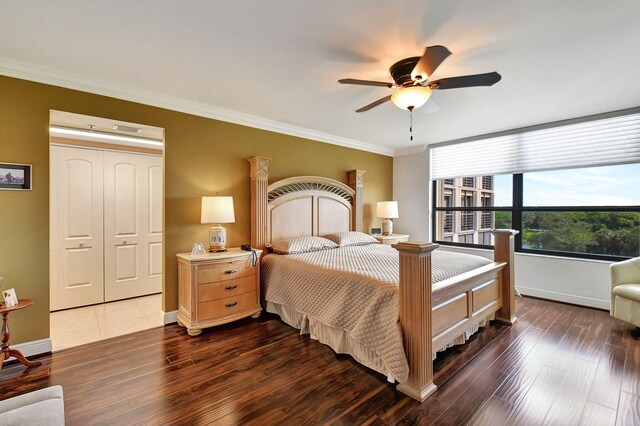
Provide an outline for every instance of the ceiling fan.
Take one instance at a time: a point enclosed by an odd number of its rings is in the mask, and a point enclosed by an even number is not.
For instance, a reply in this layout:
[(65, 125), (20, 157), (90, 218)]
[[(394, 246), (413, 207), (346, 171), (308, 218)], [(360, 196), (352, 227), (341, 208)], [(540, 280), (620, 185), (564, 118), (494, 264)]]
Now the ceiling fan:
[(501, 80), (501, 75), (496, 72), (445, 78), (429, 82), (429, 78), (439, 66), (451, 53), (446, 47), (439, 45), (426, 47), (424, 54), (420, 57), (412, 57), (403, 59), (390, 66), (390, 73), (395, 83), (353, 79), (349, 78), (338, 80), (342, 84), (349, 84), (385, 87), (398, 90), (392, 94), (384, 97), (355, 111), (358, 113), (367, 111), (390, 100), (399, 108), (411, 111), (424, 105), (430, 97), (433, 90), (440, 90), (480, 86), (491, 86)]

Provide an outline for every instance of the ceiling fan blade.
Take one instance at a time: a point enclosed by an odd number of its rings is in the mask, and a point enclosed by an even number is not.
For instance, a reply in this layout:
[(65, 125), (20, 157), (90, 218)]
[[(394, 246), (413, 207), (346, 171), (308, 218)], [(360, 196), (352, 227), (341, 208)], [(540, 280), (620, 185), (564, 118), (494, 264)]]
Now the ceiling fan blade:
[(415, 80), (417, 76), (420, 76), (421, 80), (427, 80), (439, 66), (451, 53), (446, 47), (439, 45), (434, 45), (426, 48), (424, 53), (415, 66), (411, 73), (411, 77)]
[(480, 74), (463, 76), (439, 79), (439, 80), (429, 82), (428, 85), (431, 89), (439, 89), (437, 90), (482, 86), (491, 86), (501, 80), (501, 75), (496, 72), (492, 72), (490, 73)]
[(391, 100), (391, 94), (387, 96), (382, 98), (359, 109), (355, 111), (358, 113), (367, 111), (388, 101)]
[(394, 85), (394, 83), (380, 82), (376, 81), (362, 80), (348, 78), (346, 79), (342, 79), (338, 81), (339, 83), (344, 84), (362, 85), (369, 86), (376, 86), (392, 88)]

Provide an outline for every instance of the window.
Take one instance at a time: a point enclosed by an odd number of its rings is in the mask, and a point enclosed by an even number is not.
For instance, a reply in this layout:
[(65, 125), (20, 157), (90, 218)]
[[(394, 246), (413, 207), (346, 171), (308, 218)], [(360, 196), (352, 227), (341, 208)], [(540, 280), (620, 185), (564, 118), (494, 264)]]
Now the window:
[[(443, 229), (445, 234), (453, 233), (453, 212), (449, 210), (444, 212), (444, 220)], [(444, 190), (444, 206), (449, 207), (453, 206), (453, 192), (450, 190)]]
[(492, 240), (492, 236), (491, 232), (480, 232), (479, 235), (478, 245), (491, 245), (493, 244)]
[(527, 173), (522, 174), (523, 197), (522, 206), (522, 249), (529, 251), (561, 252), (593, 255), (634, 257), (640, 255), (640, 164), (599, 167)]
[[(512, 180), (512, 175), (501, 175), (499, 176), (490, 176), (492, 190), (486, 190), (463, 187), (463, 179), (443, 179), (436, 182), (437, 194), (442, 197), (437, 205), (435, 223), (434, 228), (436, 232), (435, 240), (449, 243), (476, 244), (489, 246), (493, 244), (493, 235), (486, 230), (497, 228), (511, 228)], [(453, 188), (449, 185), (445, 185), (447, 180), (454, 182)], [(483, 176), (484, 181), (488, 182), (487, 176)], [(454, 194), (460, 194), (457, 198)], [(476, 181), (473, 176), (471, 180)]]
[[(481, 228), (485, 229), (489, 229), (493, 228), (493, 221), (494, 213), (490, 211), (484, 210), (481, 213)], [(481, 201), (482, 207), (493, 207), (493, 198), (491, 193), (482, 192), (481, 197)]]
[[(446, 209), (446, 215), (460, 218), (459, 234), (448, 232), (452, 239), (446, 241), (442, 240), (443, 233), (434, 226), (434, 241), (489, 246), (493, 244), (492, 234), (486, 230), (496, 228), (514, 228), (520, 231), (516, 238), (516, 251), (612, 260), (640, 256), (640, 164), (621, 165), (563, 170), (519, 173), (511, 175), (496, 175), (490, 180), (482, 176), (482, 188), (471, 190), (464, 187), (464, 178), (460, 184), (460, 206), (442, 205), (434, 202), (436, 217)], [(474, 215), (478, 215), (479, 225), (473, 222)], [(474, 204), (474, 196), (479, 200), (479, 205)], [(485, 189), (490, 182), (493, 190)], [(439, 189), (434, 183), (434, 192)], [(455, 187), (448, 191), (457, 191)]]
[(475, 186), (475, 178), (473, 177), (463, 177), (462, 180), (462, 186), (465, 187), (470, 188), (474, 188)]
[[(474, 230), (474, 220), (475, 212), (467, 210), (468, 211), (462, 211), (461, 214), (460, 228), (461, 232)], [(461, 207), (474, 207), (474, 191), (461, 191)], [(463, 184), (464, 187), (464, 181)]]
[(454, 179), (443, 179), (445, 185), (454, 185)]
[(485, 190), (493, 190), (493, 176), (483, 176), (482, 179), (482, 189)]
[(469, 234), (463, 234), (458, 236), (458, 241), (459, 243), (468, 244), (473, 244), (473, 236), (475, 236), (471, 233)]

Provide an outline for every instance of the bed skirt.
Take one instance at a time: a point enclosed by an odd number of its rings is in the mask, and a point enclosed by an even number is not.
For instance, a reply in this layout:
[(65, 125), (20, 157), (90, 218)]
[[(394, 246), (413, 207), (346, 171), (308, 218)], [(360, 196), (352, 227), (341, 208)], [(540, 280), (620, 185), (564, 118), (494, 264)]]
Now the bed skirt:
[[(284, 322), (293, 327), (300, 330), (300, 334), (309, 334), (311, 338), (329, 346), (337, 353), (350, 355), (359, 363), (388, 377), (393, 377), (379, 355), (373, 350), (351, 336), (346, 330), (326, 324), (318, 319), (296, 310), (288, 306), (267, 301), (266, 306), (267, 312), (279, 315)], [(432, 357), (436, 358), (437, 353), (456, 345), (464, 344), (475, 333), (482, 327), (486, 326), (496, 315), (492, 314), (451, 341), (446, 345), (433, 352)]]

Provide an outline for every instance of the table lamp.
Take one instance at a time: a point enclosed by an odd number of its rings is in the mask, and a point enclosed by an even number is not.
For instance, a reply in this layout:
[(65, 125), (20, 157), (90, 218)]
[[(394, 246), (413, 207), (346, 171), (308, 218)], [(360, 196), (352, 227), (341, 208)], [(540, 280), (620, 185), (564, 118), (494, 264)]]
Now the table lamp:
[(222, 252), (227, 251), (226, 244), (226, 229), (222, 224), (235, 222), (235, 217), (234, 213), (233, 200), (233, 196), (203, 196), (201, 210), (201, 224), (214, 224), (209, 231), (209, 252)]
[(377, 202), (376, 217), (384, 219), (382, 223), (382, 234), (385, 236), (391, 236), (393, 233), (393, 225), (392, 218), (398, 218), (398, 206), (397, 201), (383, 201)]

